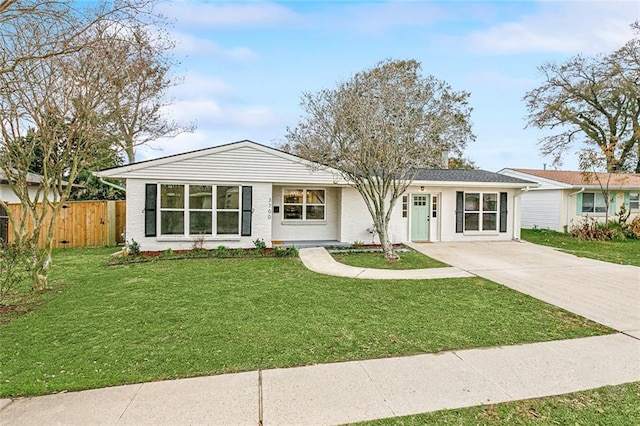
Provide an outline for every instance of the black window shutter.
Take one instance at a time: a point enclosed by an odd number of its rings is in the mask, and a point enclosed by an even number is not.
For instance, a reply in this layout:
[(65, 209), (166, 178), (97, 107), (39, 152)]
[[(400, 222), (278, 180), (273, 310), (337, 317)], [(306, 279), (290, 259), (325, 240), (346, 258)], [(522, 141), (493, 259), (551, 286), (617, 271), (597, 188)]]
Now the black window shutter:
[(507, 192), (500, 192), (500, 208), (499, 227), (499, 232), (507, 232)]
[(157, 217), (156, 213), (157, 205), (157, 184), (146, 184), (145, 199), (145, 236), (148, 237), (157, 236), (156, 223)]
[(456, 233), (462, 233), (464, 225), (464, 192), (460, 191), (456, 191)]
[(242, 186), (242, 209), (241, 232), (241, 236), (251, 236), (252, 226), (252, 186)]

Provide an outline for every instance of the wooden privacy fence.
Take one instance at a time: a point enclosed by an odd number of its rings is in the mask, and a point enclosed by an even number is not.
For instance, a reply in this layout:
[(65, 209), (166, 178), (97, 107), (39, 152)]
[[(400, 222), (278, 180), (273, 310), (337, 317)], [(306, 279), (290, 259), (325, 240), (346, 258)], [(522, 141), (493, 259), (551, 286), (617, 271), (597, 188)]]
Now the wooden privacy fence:
[[(55, 248), (115, 246), (124, 242), (122, 236), (125, 230), (125, 224), (126, 218), (125, 201), (75, 201), (64, 203), (62, 207), (55, 226), (52, 245)], [(16, 219), (20, 217), (21, 204), (9, 204), (9, 209)], [(44, 229), (40, 237), (39, 245), (43, 244), (46, 233)], [(8, 240), (11, 241), (11, 230), (9, 225), (8, 234)], [(30, 218), (27, 226), (32, 226)]]

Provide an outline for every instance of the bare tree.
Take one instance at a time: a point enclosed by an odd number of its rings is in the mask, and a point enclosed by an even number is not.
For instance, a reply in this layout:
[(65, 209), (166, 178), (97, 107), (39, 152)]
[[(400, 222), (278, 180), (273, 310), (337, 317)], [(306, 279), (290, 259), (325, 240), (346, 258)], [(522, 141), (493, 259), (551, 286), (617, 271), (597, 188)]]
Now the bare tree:
[(124, 152), (129, 163), (135, 162), (135, 151), (137, 147), (161, 138), (174, 137), (186, 131), (193, 131), (194, 125), (172, 121), (163, 114), (163, 109), (172, 102), (167, 96), (167, 91), (178, 83), (178, 78), (170, 72), (175, 64), (168, 52), (175, 46), (161, 29), (139, 25), (132, 28), (123, 28), (116, 32), (112, 27), (100, 28), (93, 34), (96, 44), (103, 46), (96, 59), (106, 71), (104, 85), (108, 88), (107, 107), (111, 117), (109, 127), (117, 149)]
[(355, 74), (351, 79), (339, 84), (336, 89), (328, 89), (315, 93), (303, 93), (301, 104), (306, 114), (296, 128), (287, 130), (288, 148), (300, 156), (334, 168), (361, 194), (372, 218), (386, 258), (398, 259), (388, 238), (388, 227), (393, 209), (398, 199), (411, 183), (420, 168), (441, 166), (444, 151), (460, 153), (467, 141), (473, 139), (470, 122), (470, 108), (467, 103), (468, 93), (454, 91), (445, 83), (432, 76), (422, 77), (420, 63), (414, 60), (388, 60), (379, 63), (372, 68)]
[(640, 141), (640, 127), (639, 123), (640, 111), (640, 70), (638, 66), (638, 39), (634, 39), (618, 51), (611, 54), (592, 57), (576, 56), (561, 64), (547, 63), (538, 68), (544, 76), (544, 83), (524, 96), (528, 111), (528, 126), (540, 128), (559, 129), (560, 133), (545, 137), (540, 142), (542, 154), (552, 155), (556, 164), (560, 163), (565, 152), (577, 144), (582, 149), (596, 149), (604, 155), (607, 170), (611, 172), (623, 171), (627, 164), (634, 156)]
[[(0, 74), (12, 72), (23, 62), (42, 60), (77, 52), (85, 47), (86, 39), (82, 37), (99, 22), (136, 22), (145, 21), (149, 23), (155, 22), (158, 15), (151, 12), (155, 0), (117, 0), (112, 2), (104, 0), (89, 3), (75, 2), (68, 0), (1, 0), (0, 5), (0, 42), (5, 50), (0, 51)], [(11, 48), (15, 42), (31, 32), (32, 37), (28, 46), (21, 46), (20, 52)]]
[[(72, 184), (81, 170), (90, 166), (96, 159), (96, 152), (102, 152), (113, 144), (107, 126), (112, 112), (107, 106), (107, 95), (112, 92), (104, 84), (108, 72), (97, 59), (102, 48), (89, 37), (93, 26), (111, 24), (118, 27), (139, 24), (144, 7), (150, 3), (144, 0), (138, 3), (118, 2), (97, 3), (91, 9), (73, 10), (69, 1), (13, 2), (1, 10), (2, 32), (0, 40), (0, 169), (21, 203), (20, 216), (7, 208), (12, 234), (12, 243), (31, 250), (30, 272), (33, 289), (47, 288), (46, 273), (51, 260), (51, 242), (55, 223), (63, 202), (69, 198)], [(41, 157), (41, 177), (35, 191), (30, 187), (35, 178), (28, 172), (37, 155)], [(0, 206), (9, 207), (1, 199)], [(44, 241), (44, 247), (37, 246), (40, 241)]]

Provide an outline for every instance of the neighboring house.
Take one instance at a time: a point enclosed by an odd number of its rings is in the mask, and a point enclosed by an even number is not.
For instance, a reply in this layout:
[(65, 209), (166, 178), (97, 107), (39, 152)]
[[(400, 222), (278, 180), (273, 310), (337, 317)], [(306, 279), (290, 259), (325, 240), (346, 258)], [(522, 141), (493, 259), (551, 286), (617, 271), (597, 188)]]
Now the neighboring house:
[[(7, 178), (3, 171), (0, 170), (0, 200), (1, 200), (8, 204), (13, 203), (20, 203), (20, 200), (9, 185)], [(6, 210), (0, 205), (0, 241), (6, 242), (8, 238), (8, 216)], [(29, 194), (32, 199), (35, 198), (38, 187), (42, 179), (41, 175), (33, 173), (27, 173), (27, 179), (29, 186)]]
[[(0, 200), (4, 201), (7, 204), (22, 203), (8, 183), (6, 174), (0, 170)], [(31, 200), (35, 200), (38, 195), (41, 201), (42, 195), (37, 193), (44, 176), (39, 174), (29, 172), (27, 175), (28, 193)], [(6, 210), (0, 205), (0, 241), (7, 242), (9, 234), (8, 229), (8, 216)], [(49, 195), (51, 200), (55, 199), (55, 196), (52, 190)], [(67, 186), (67, 182), (62, 181), (63, 186)]]
[(609, 209), (609, 217), (612, 221), (623, 205), (627, 210), (631, 210), (631, 219), (640, 214), (640, 174), (598, 173), (597, 177), (591, 172), (588, 180), (581, 171), (564, 171), (505, 168), (497, 173), (514, 177), (538, 182), (540, 186), (526, 191), (522, 196), (522, 228), (544, 228), (559, 231), (566, 231), (586, 217), (591, 217), (603, 222), (606, 216), (606, 205), (602, 188), (608, 188), (611, 199)]
[[(301, 244), (319, 242), (372, 242), (375, 237), (372, 233), (372, 219), (359, 193), (340, 178), (337, 172), (301, 158), (251, 141), (243, 141), (142, 162), (96, 172), (98, 177), (126, 179), (126, 237), (139, 243), (144, 250), (188, 249), (201, 240), (208, 249), (223, 245), (229, 247), (253, 247), (253, 240), (262, 239), (268, 244)], [(536, 184), (529, 181), (479, 170), (422, 170), (395, 208), (389, 228), (389, 238), (395, 243), (410, 241), (509, 240), (519, 237), (519, 197), (522, 188)]]

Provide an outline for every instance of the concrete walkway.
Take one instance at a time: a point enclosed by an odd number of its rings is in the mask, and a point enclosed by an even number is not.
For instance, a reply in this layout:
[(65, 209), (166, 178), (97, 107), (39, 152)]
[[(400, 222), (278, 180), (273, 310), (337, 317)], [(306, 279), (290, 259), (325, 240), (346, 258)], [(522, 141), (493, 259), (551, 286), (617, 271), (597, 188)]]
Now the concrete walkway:
[(266, 425), (301, 424), (326, 425), (413, 414), (444, 409), (502, 402), (559, 394), (609, 385), (640, 381), (640, 341), (624, 334), (484, 349), (475, 349), (405, 357), (326, 364), (295, 368), (270, 370), (131, 385), (16, 400), (0, 410), (0, 425), (84, 425), (91, 424), (114, 425), (174, 425), (179, 424), (258, 425), (260, 420)]
[(494, 348), (465, 350), (414, 356), (347, 362), (140, 384), (14, 400), (0, 400), (0, 425), (102, 424), (106, 425), (241, 424), (336, 424), (559, 394), (640, 380), (640, 268), (615, 265), (567, 255), (549, 248), (516, 242), (412, 244), (413, 248), (456, 267), (417, 271), (383, 271), (348, 267), (337, 263), (323, 250), (301, 249), (301, 258), (310, 269), (361, 278), (436, 278), (438, 273), (450, 273), (456, 276), (479, 275), (564, 308), (624, 332), (613, 335)]
[(508, 242), (468, 242), (425, 244), (410, 243), (409, 246), (433, 258), (514, 289), (612, 328), (640, 338), (640, 267), (614, 264), (576, 256), (561, 252), (553, 248), (522, 242), (510, 241)]
[(339, 263), (322, 247), (314, 248), (303, 248), (299, 250), (299, 257), (306, 267), (312, 271), (328, 275), (343, 277), (363, 279), (432, 279), (443, 278), (472, 277), (472, 274), (456, 267), (450, 267), (408, 270), (400, 270), (378, 269), (355, 267)]

